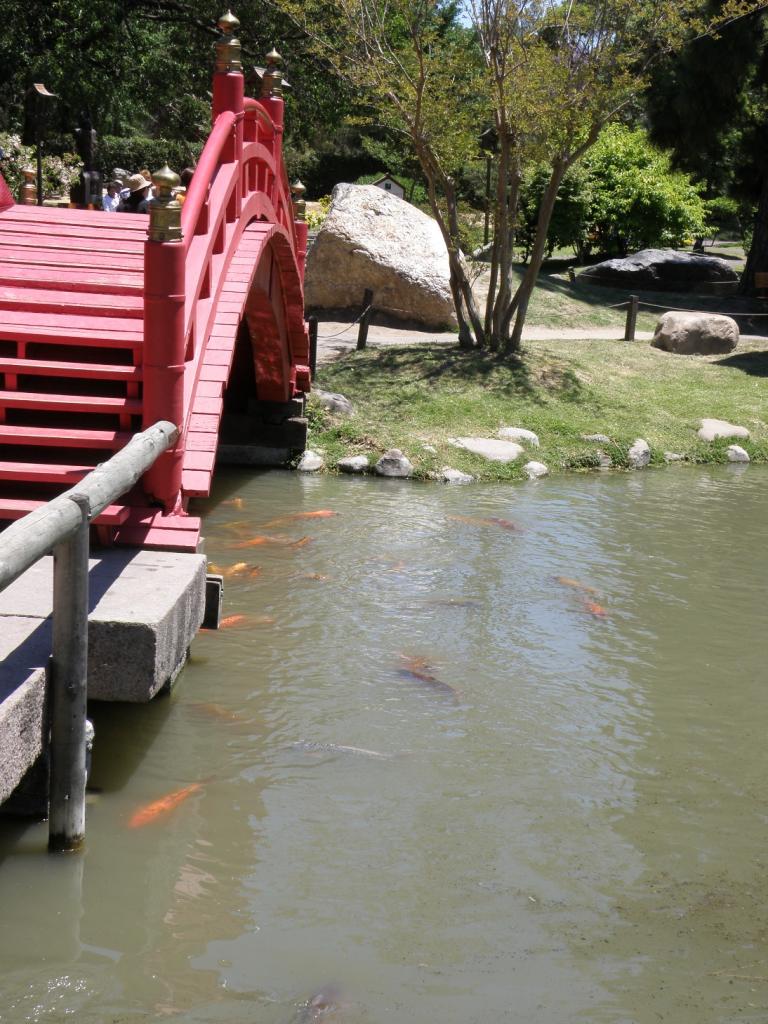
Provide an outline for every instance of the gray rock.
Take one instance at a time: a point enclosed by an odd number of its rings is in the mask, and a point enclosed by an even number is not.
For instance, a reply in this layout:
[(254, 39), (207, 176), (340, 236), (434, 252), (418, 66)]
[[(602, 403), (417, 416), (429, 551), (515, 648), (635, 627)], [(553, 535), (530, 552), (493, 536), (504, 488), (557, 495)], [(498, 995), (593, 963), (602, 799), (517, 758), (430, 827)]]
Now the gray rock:
[(700, 421), (700, 427), (698, 431), (698, 436), (701, 440), (710, 442), (718, 438), (729, 438), (733, 437), (737, 438), (748, 439), (750, 435), (749, 431), (745, 428), (722, 420), (711, 418), (705, 418)]
[(443, 467), (438, 477), (441, 482), (451, 484), (469, 484), (474, 482), (474, 476), (464, 473), (456, 469), (449, 467)]
[(367, 456), (361, 455), (344, 457), (338, 461), (337, 466), (341, 472), (353, 474), (366, 472), (369, 467), (369, 460)]
[(659, 349), (677, 354), (689, 355), (694, 354), (710, 355), (731, 352), (736, 348), (739, 338), (739, 330), (737, 322), (729, 317), (717, 314), (671, 311), (662, 315), (656, 327), (651, 345)]
[(301, 455), (296, 467), (297, 471), (306, 473), (311, 472), (316, 472), (324, 467), (324, 459), (317, 453), (308, 449)]
[(530, 443), (532, 446), (539, 447), (540, 445), (538, 436), (532, 431), (523, 428), (513, 427), (501, 427), (498, 432), (498, 437), (504, 440), (526, 443)]
[(416, 322), (434, 329), (455, 326), (456, 320), (450, 285), (447, 249), (437, 223), (412, 205), (372, 185), (354, 185), (343, 183), (334, 188), (329, 212), (308, 255), (305, 282), (305, 300), (308, 308), (359, 310), (364, 291), (371, 289), (376, 310), (397, 318)]
[(465, 437), (461, 438), (449, 438), (449, 444), (464, 449), (492, 461), (507, 463), (515, 460), (523, 454), (523, 449), (521, 445), (510, 441), (473, 437)]
[(413, 474), (413, 466), (406, 456), (398, 449), (390, 449), (378, 460), (374, 467), (375, 473), (380, 476), (396, 478), (410, 478)]
[(749, 455), (741, 446), (735, 445), (730, 445), (727, 450), (727, 457), (729, 462), (738, 463), (749, 463), (750, 459)]
[(596, 434), (591, 434), (581, 435), (581, 439), (585, 441), (606, 444), (611, 443), (611, 439), (606, 435), (598, 433)]
[(593, 284), (657, 290), (686, 291), (704, 282), (713, 283), (738, 283), (738, 276), (727, 261), (718, 258), (668, 249), (647, 249), (622, 259), (611, 259), (580, 272), (578, 280)]
[(598, 451), (597, 454), (599, 466), (600, 469), (607, 469), (612, 468), (613, 464), (611, 457), (603, 451)]
[(326, 391), (313, 387), (311, 393), (318, 401), (322, 407), (330, 411), (343, 416), (352, 416), (354, 413), (354, 408), (350, 400), (341, 394)]
[(643, 468), (649, 465), (651, 456), (650, 448), (647, 442), (643, 439), (636, 439), (630, 448), (628, 454), (628, 460), (630, 468), (637, 469)]
[(436, 454), (437, 452), (436, 447), (430, 444), (423, 444), (421, 449), (429, 454)]
[(664, 452), (664, 458), (667, 463), (670, 463), (684, 461), (684, 456), (680, 454), (671, 452)]
[(548, 475), (549, 471), (546, 465), (538, 461), (530, 461), (523, 466), (523, 471), (527, 476), (529, 480), (537, 479), (542, 477)]

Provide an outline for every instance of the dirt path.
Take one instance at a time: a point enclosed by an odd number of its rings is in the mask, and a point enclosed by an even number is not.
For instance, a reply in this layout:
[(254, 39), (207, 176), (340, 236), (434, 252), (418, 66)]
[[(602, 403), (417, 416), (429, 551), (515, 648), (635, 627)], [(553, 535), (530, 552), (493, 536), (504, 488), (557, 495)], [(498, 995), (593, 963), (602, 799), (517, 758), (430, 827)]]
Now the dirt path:
[[(410, 330), (398, 327), (370, 326), (368, 334), (368, 347), (399, 346), (413, 344), (434, 344), (457, 345), (457, 335), (453, 332)], [(356, 348), (358, 325), (327, 320), (318, 323), (318, 364), (327, 363)], [(592, 328), (587, 330), (530, 326), (523, 329), (523, 341), (560, 341), (597, 339), (608, 340), (619, 340), (623, 338), (623, 327), (609, 328)], [(638, 331), (636, 335), (637, 340), (648, 341), (653, 337), (652, 332)]]

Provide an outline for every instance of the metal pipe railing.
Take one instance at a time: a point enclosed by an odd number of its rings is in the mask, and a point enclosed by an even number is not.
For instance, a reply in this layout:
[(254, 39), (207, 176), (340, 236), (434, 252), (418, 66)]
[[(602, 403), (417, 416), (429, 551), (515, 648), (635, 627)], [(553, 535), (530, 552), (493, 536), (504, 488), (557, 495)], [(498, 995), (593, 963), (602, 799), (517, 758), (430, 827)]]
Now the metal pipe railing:
[(53, 608), (53, 648), (50, 669), (51, 709), (49, 847), (51, 851), (73, 851), (82, 845), (85, 832), (86, 734), (88, 614), (89, 525), (91, 520), (138, 482), (143, 474), (165, 450), (175, 444), (180, 433), (176, 425), (162, 420), (131, 439), (123, 449), (97, 467), (72, 488), (8, 527), (0, 536), (0, 592), (52, 550), (54, 557)]

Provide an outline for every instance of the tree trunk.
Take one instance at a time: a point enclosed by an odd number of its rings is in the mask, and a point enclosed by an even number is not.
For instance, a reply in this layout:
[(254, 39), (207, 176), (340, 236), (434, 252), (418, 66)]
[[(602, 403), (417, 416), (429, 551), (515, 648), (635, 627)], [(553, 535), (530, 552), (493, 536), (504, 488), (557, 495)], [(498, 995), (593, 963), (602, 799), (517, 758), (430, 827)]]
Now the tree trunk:
[(756, 294), (754, 276), (756, 272), (768, 272), (768, 168), (764, 174), (760, 198), (754, 224), (754, 231), (751, 245), (739, 288), (739, 293), (743, 295), (752, 296)]
[(545, 255), (548, 231), (559, 187), (568, 165), (562, 160), (556, 160), (553, 165), (549, 182), (542, 198), (530, 262), (513, 301), (507, 312), (502, 327), (506, 336), (516, 305), (516, 312), (514, 328), (505, 345), (505, 355), (512, 355), (520, 352), (522, 332), (531, 295)]

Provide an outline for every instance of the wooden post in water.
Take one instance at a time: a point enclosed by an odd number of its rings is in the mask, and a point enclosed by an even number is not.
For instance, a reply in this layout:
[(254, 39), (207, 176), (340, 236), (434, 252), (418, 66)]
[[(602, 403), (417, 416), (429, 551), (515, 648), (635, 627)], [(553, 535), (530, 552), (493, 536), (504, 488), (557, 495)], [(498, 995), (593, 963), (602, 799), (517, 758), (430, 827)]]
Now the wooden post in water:
[(639, 296), (630, 294), (626, 322), (624, 340), (629, 341), (635, 341), (636, 324), (639, 304)]
[(81, 520), (74, 533), (54, 547), (53, 622), (53, 650), (51, 662), (51, 765), (49, 827), (49, 851), (76, 851), (83, 843), (85, 831), (87, 661), (88, 645), (89, 500), (85, 495), (73, 494), (68, 498), (80, 508)]
[(365, 349), (367, 342), (367, 337), (369, 325), (372, 314), (372, 310), (373, 292), (367, 288), (364, 293), (363, 302), (363, 312), (360, 319), (359, 329), (356, 349), (359, 350)]

